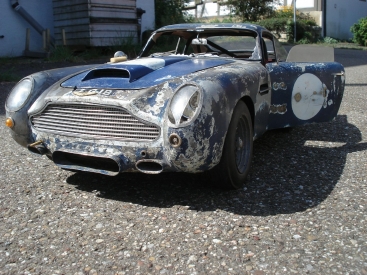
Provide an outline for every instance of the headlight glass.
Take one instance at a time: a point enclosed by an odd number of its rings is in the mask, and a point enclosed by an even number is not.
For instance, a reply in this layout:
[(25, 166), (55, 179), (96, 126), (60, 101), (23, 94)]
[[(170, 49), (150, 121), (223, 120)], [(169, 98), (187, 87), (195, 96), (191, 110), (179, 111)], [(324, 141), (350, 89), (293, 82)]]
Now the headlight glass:
[(11, 112), (17, 111), (18, 110), (24, 106), (29, 97), (33, 87), (33, 83), (32, 79), (28, 78), (26, 78), (18, 82), (18, 83), (12, 90), (7, 99), (6, 104), (6, 109)]
[(195, 119), (199, 112), (201, 104), (201, 97), (202, 93), (198, 86), (191, 84), (184, 84), (178, 88), (170, 103), (168, 114), (169, 121), (177, 127), (185, 126)]

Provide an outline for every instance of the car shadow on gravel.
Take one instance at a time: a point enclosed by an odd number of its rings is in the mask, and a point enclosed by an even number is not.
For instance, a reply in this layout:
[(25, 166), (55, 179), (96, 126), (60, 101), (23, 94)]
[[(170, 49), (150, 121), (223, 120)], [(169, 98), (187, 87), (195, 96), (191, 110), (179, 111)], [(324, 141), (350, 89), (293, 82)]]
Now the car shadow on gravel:
[(68, 183), (83, 191), (95, 193), (102, 198), (146, 206), (168, 208), (175, 206), (187, 206), (191, 209), (199, 211), (212, 211), (219, 209), (241, 215), (270, 215), (294, 213), (313, 207), (325, 200), (334, 189), (343, 172), (348, 154), (367, 149), (367, 143), (359, 143), (362, 139), (360, 130), (348, 122), (346, 116), (338, 116), (333, 122), (319, 124), (313, 124), (299, 128), (270, 131), (254, 143), (254, 157), (247, 184), (244, 189), (235, 191), (223, 191), (213, 188), (210, 182), (195, 175), (180, 173), (163, 173), (159, 175), (149, 175), (138, 173), (127, 173), (114, 177), (79, 172), (72, 175), (67, 179)]

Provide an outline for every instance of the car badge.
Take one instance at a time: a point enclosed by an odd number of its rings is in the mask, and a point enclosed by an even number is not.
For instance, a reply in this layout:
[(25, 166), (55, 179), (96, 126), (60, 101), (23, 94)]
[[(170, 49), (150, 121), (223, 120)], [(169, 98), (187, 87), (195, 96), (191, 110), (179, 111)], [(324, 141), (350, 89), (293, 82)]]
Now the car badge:
[(73, 91), (73, 93), (74, 95), (82, 97), (83, 96), (89, 96), (98, 94), (96, 90), (92, 90), (86, 91), (82, 90), (80, 91)]

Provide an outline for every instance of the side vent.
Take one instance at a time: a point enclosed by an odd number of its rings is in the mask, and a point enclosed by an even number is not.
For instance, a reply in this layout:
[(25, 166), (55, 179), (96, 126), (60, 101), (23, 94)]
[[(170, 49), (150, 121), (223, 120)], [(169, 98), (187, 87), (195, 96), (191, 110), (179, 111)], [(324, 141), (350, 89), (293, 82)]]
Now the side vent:
[(261, 94), (259, 95), (263, 95), (269, 93), (269, 88), (268, 84), (262, 84), (260, 87), (259, 93)]

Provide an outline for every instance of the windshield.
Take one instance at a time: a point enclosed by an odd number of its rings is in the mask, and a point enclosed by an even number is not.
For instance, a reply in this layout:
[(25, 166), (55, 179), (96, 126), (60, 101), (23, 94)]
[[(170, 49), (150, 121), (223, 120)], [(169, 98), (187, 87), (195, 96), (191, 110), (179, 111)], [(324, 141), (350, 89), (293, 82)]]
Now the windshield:
[(140, 55), (140, 57), (170, 55), (172, 54), (191, 55), (213, 55), (221, 57), (230, 57), (248, 60), (261, 60), (261, 51), (259, 46), (256, 32), (247, 30), (246, 31), (232, 30), (178, 30), (174, 31), (168, 31), (155, 33), (150, 39)]

